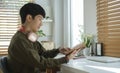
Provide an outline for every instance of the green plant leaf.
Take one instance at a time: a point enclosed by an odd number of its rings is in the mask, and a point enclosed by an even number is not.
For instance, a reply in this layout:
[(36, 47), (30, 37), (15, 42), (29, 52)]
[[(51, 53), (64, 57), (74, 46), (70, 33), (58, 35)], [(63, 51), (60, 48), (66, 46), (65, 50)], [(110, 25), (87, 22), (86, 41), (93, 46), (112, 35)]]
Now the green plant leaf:
[(47, 35), (44, 33), (43, 34), (43, 30), (40, 30), (37, 32), (38, 36), (42, 37)]

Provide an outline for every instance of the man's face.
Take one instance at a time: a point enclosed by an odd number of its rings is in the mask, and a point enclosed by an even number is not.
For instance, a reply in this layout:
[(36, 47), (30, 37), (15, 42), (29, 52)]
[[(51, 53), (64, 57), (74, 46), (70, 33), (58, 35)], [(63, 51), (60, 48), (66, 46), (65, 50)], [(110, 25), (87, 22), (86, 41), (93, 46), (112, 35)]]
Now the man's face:
[(35, 18), (31, 20), (30, 23), (30, 27), (33, 32), (37, 32), (42, 25), (42, 22), (43, 16), (39, 15), (37, 15), (34, 17)]

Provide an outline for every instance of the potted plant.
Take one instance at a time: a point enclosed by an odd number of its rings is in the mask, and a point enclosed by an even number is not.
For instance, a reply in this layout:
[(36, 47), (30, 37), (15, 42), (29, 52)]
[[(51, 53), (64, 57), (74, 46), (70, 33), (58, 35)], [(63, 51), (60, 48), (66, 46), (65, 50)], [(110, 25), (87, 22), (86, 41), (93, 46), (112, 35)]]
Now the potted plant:
[(82, 36), (82, 40), (84, 44), (85, 44), (87, 48), (90, 48), (93, 38), (93, 35), (89, 34), (83, 34)]
[(43, 37), (47, 35), (42, 31), (44, 30), (39, 30), (37, 33), (39, 37)]
[(82, 35), (82, 39), (83, 43), (87, 46), (86, 47), (83, 51), (83, 55), (85, 56), (89, 56), (90, 54), (90, 48), (92, 44), (93, 40), (93, 35), (89, 34), (84, 34)]

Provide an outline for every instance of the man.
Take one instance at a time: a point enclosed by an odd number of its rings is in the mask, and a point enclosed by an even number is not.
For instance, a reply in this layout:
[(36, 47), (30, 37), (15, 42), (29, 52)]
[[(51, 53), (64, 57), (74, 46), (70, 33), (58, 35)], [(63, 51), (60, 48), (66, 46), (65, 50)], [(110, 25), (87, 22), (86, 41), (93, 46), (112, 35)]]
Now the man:
[[(45, 50), (42, 46), (37, 40), (37, 36), (36, 33), (42, 25), (42, 20), (45, 16), (45, 12), (43, 8), (39, 5), (34, 3), (26, 3), (20, 10), (20, 14), (21, 18), (22, 26), (16, 33), (13, 37), (9, 46), (8, 51), (8, 67), (10, 72), (13, 73), (40, 73), (40, 70), (43, 69), (55, 67), (61, 64), (66, 63), (76, 55), (74, 54), (78, 51), (76, 50), (71, 51), (69, 48), (61, 48), (55, 49), (48, 51)], [(58, 59), (54, 59), (54, 58), (58, 53), (62, 53), (66, 56)], [(83, 48), (82, 46), (81, 49)]]

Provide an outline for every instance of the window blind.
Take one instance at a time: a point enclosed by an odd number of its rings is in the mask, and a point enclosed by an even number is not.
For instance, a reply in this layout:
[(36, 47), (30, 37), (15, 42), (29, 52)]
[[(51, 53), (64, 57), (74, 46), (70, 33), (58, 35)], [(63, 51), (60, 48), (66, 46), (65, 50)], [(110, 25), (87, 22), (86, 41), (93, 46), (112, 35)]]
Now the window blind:
[(120, 0), (97, 0), (97, 21), (98, 37), (98, 41), (103, 43), (104, 44), (103, 48), (104, 46), (103, 51), (104, 55), (109, 56), (120, 57)]
[(26, 3), (31, 1), (29, 0), (0, 0), (0, 54), (7, 54), (7, 50), (10, 43), (10, 41), (12, 37), (15, 33), (17, 31), (18, 25), (19, 24), (20, 24), (19, 9)]

